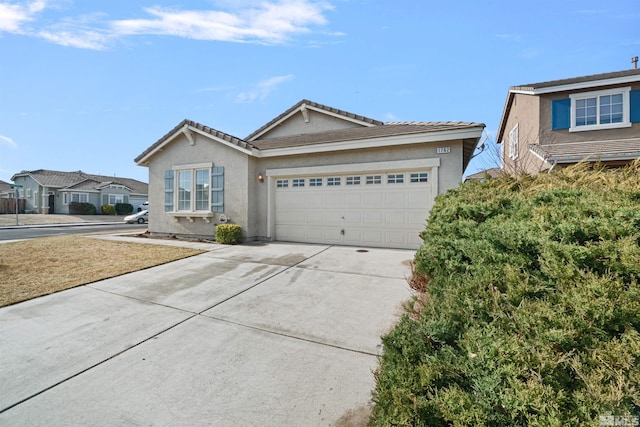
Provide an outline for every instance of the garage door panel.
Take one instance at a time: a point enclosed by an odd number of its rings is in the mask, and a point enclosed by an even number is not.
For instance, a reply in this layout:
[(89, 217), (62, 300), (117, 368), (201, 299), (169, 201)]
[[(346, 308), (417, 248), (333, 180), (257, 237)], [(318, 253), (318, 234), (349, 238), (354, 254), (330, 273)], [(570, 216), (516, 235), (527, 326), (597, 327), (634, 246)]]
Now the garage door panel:
[[(405, 171), (405, 183), (386, 183), (385, 173), (375, 172), (383, 177), (380, 183), (365, 185), (365, 174), (340, 174), (342, 185), (332, 186), (293, 188), (276, 188), (274, 200), (275, 206), (275, 239), (328, 244), (364, 245), (383, 247), (417, 248), (422, 242), (418, 234), (424, 229), (429, 210), (433, 204), (432, 183), (413, 183), (406, 181), (408, 175)], [(363, 184), (357, 185), (345, 185), (347, 176), (359, 176)], [(323, 182), (327, 182), (328, 176), (324, 176)], [(390, 170), (390, 175), (399, 172)]]

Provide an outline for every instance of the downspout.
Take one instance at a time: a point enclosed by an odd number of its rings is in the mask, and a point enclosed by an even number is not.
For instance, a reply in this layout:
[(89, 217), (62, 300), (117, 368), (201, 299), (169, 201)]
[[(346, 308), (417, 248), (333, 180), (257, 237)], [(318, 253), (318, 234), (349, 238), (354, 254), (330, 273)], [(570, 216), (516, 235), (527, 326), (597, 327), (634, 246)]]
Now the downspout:
[(554, 160), (551, 167), (549, 168), (548, 173), (549, 174), (551, 174), (552, 170), (553, 170), (557, 163), (557, 160)]

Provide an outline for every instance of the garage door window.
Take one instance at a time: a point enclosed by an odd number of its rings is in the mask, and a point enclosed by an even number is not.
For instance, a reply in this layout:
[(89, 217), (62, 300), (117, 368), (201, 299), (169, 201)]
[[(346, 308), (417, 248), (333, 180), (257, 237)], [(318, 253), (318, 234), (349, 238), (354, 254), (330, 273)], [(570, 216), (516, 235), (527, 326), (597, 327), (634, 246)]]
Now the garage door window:
[(404, 181), (404, 175), (402, 174), (388, 174), (387, 177), (387, 183), (390, 184), (396, 184), (403, 183)]
[(415, 173), (411, 173), (410, 178), (410, 182), (413, 183), (423, 183), (428, 182), (428, 173), (426, 172), (417, 172)]
[(328, 178), (327, 179), (327, 186), (340, 186), (341, 184), (341, 178), (339, 177), (330, 177)]
[(292, 187), (304, 187), (305, 185), (305, 180), (304, 178), (301, 178), (297, 179), (293, 179), (292, 182)]
[(288, 188), (289, 186), (289, 180), (284, 179), (278, 179), (276, 183), (277, 188)]
[(381, 175), (372, 175), (366, 177), (366, 184), (369, 185), (381, 184)]
[(359, 176), (349, 176), (351, 177), (346, 177), (346, 185), (360, 185), (361, 179), (361, 177)]
[(323, 183), (323, 179), (321, 178), (310, 178), (309, 181), (309, 186), (312, 187), (321, 187)]

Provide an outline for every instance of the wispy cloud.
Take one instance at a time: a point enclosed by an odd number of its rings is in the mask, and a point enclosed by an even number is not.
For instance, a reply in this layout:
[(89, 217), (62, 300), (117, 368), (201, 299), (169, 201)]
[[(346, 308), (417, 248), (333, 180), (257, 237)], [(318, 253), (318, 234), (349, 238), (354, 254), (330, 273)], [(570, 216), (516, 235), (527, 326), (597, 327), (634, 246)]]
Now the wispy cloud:
[(45, 9), (47, 5), (46, 0), (37, 0), (22, 4), (4, 3), (0, 3), (0, 32), (20, 33), (24, 24), (35, 20), (37, 14)]
[(257, 84), (256, 87), (249, 91), (241, 93), (236, 97), (236, 102), (241, 103), (250, 103), (259, 100), (265, 100), (269, 94), (276, 90), (278, 86), (295, 78), (291, 73), (287, 75), (272, 77)]
[(16, 145), (15, 141), (8, 137), (0, 135), (0, 144), (4, 145), (8, 145), (10, 147), (17, 148), (17, 143)]
[(139, 35), (153, 35), (170, 36), (197, 40), (271, 44), (281, 44), (290, 40), (293, 36), (311, 32), (313, 27), (327, 24), (326, 12), (334, 9), (330, 3), (320, 0), (297, 0), (243, 1), (234, 5), (223, 3), (218, 7), (226, 6), (226, 9), (210, 10), (188, 10), (157, 6), (143, 9), (143, 18), (110, 20), (99, 14), (68, 17), (50, 26), (39, 28), (27, 28), (27, 23), (30, 27), (37, 26), (37, 18), (48, 6), (47, 0), (38, 0), (24, 5), (9, 3), (0, 3), (0, 32), (6, 32), (40, 37), (54, 43), (72, 47), (98, 50), (107, 48), (115, 42), (125, 37)]

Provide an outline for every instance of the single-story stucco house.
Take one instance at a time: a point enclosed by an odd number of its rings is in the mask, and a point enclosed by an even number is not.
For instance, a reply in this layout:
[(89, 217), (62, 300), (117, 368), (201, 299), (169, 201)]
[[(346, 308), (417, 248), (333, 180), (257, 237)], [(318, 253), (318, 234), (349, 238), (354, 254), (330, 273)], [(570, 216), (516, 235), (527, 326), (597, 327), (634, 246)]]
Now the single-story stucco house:
[(26, 200), (26, 211), (31, 213), (54, 214), (70, 214), (69, 206), (73, 202), (92, 203), (100, 213), (102, 205), (114, 205), (118, 203), (130, 203), (135, 207), (147, 200), (148, 184), (135, 179), (91, 174), (80, 171), (67, 172), (42, 169), (30, 171), (24, 170), (13, 175), (11, 179), (19, 187), (19, 197)]
[(137, 157), (135, 163), (149, 168), (149, 231), (153, 234), (213, 238), (216, 224), (227, 221), (241, 225), (244, 241), (267, 240), (398, 248), (416, 248), (422, 243), (419, 237), (436, 196), (460, 184), (462, 176), (483, 131), (485, 124), (468, 122), (383, 122), (306, 100), (302, 100), (245, 138), (241, 139), (190, 120), (184, 120)]

